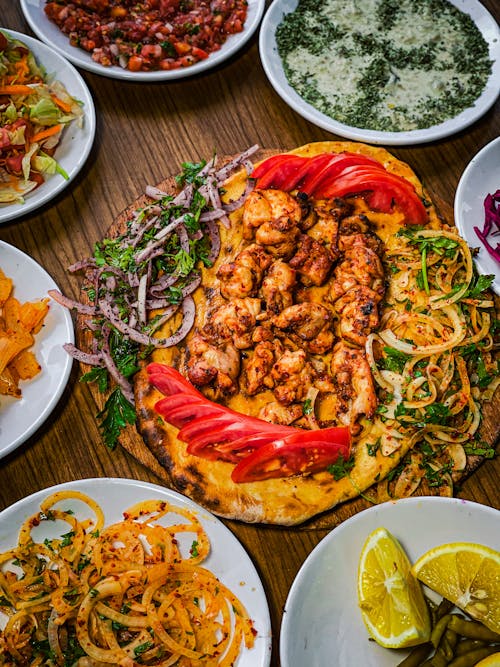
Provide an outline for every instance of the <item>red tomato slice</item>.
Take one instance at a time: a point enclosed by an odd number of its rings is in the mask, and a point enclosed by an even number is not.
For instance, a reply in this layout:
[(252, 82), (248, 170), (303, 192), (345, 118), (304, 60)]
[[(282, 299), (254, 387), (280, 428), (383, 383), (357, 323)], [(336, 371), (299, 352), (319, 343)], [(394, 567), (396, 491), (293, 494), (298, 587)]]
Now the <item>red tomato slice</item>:
[(155, 405), (155, 409), (164, 419), (177, 428), (180, 429), (196, 417), (203, 415), (204, 418), (218, 414), (216, 410), (206, 400), (182, 393), (178, 393), (159, 400)]
[(389, 203), (395, 202), (403, 213), (407, 223), (423, 225), (429, 220), (426, 208), (411, 183), (398, 175), (365, 166), (349, 168), (327, 183), (324, 183), (321, 189), (312, 193), (319, 198), (330, 198), (361, 194), (369, 192), (376, 193), (368, 196), (369, 201), (371, 205), (378, 204), (385, 213), (391, 210)]
[[(350, 437), (348, 428), (342, 427), (311, 431), (266, 422), (257, 418), (244, 415), (222, 405), (212, 402), (195, 389), (177, 370), (165, 365), (153, 363), (147, 367), (151, 383), (167, 396), (155, 404), (156, 411), (168, 422), (179, 428), (178, 439), (187, 443), (187, 453), (211, 460), (221, 460), (236, 464), (233, 474), (233, 481), (245, 481), (245, 475), (261, 475), (253, 479), (266, 479), (270, 477), (283, 477), (304, 472), (315, 472), (334, 462), (340, 454), (347, 459), (350, 451)], [(263, 455), (257, 458), (258, 465), (264, 468), (260, 471), (248, 473), (244, 462), (253, 460), (261, 450)]]
[(355, 166), (368, 166), (385, 171), (385, 169), (381, 163), (370, 157), (354, 153), (344, 152), (330, 156), (328, 161), (323, 163), (321, 169), (321, 162), (317, 162), (320, 168), (313, 168), (317, 165), (312, 165), (306, 176), (300, 186), (300, 190), (309, 195), (320, 191), (324, 184), (329, 183), (337, 177), (345, 168)]
[[(346, 461), (350, 455), (350, 447), (349, 436), (344, 434), (344, 429), (338, 429), (340, 437), (338, 442), (332, 441), (331, 429), (324, 430), (299, 432), (280, 440), (276, 440), (262, 446), (241, 460), (232, 471), (231, 478), (236, 483), (259, 481), (274, 478), (288, 477), (298, 474), (319, 472), (335, 462), (341, 455)], [(308, 434), (308, 440), (304, 441), (304, 434)]]
[(304, 179), (319, 171), (329, 162), (332, 157), (332, 153), (326, 153), (318, 155), (306, 159), (302, 166), (297, 169), (293, 175), (292, 173), (284, 183), (282, 189), (289, 192), (295, 189), (303, 191), (302, 186)]
[(149, 375), (149, 379), (150, 383), (167, 396), (178, 393), (184, 393), (199, 397), (206, 401), (208, 399), (200, 392), (187, 380), (179, 373), (174, 369), (164, 364), (154, 362), (148, 365), (146, 369)]
[(254, 179), (258, 179), (266, 173), (272, 168), (278, 164), (288, 159), (290, 156), (290, 154), (278, 154), (270, 157), (261, 162), (257, 167), (255, 167), (250, 177)]
[(256, 187), (260, 189), (274, 188), (284, 190), (288, 190), (287, 184), (293, 179), (298, 170), (302, 168), (309, 160), (308, 158), (292, 155), (284, 155), (282, 160), (277, 162), (266, 171), (256, 182)]

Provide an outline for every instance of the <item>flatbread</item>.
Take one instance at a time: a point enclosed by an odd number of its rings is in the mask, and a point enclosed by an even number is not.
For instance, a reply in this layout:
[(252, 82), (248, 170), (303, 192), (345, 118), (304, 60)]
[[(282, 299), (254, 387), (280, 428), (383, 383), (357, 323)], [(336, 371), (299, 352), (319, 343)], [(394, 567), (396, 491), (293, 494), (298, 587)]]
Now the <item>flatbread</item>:
[[(379, 449), (374, 455), (367, 446), (379, 437), (369, 420), (364, 420), (362, 433), (356, 436), (353, 443), (354, 464), (348, 476), (337, 479), (328, 471), (305, 475), (236, 484), (230, 479), (234, 464), (210, 460), (187, 454), (186, 445), (176, 438), (177, 429), (163, 421), (155, 410), (155, 404), (164, 397), (149, 381), (146, 365), (151, 362), (166, 364), (186, 373), (186, 344), (204, 324), (212, 296), (218, 289), (217, 271), (221, 264), (230, 260), (249, 242), (243, 238), (241, 221), (242, 211), (231, 213), (231, 228), (221, 227), (221, 251), (214, 267), (202, 269), (202, 283), (193, 295), (197, 309), (195, 326), (181, 345), (155, 350), (134, 378), (137, 419), (137, 432), (154, 459), (154, 465), (159, 464), (165, 483), (221, 517), (252, 523), (267, 523), (287, 526), (300, 524), (366, 492), (396, 468), (411, 446), (409, 442), (385, 457)], [(421, 198), (425, 200), (429, 218), (428, 229), (451, 229), (441, 218), (414, 171), (383, 148), (352, 142), (317, 142), (290, 151), (296, 155), (311, 156), (326, 152), (355, 152), (375, 158), (390, 172), (402, 176), (412, 184)], [(367, 214), (378, 236), (386, 243), (404, 224), (403, 214), (396, 208), (390, 213), (371, 212), (363, 198), (353, 198), (356, 212)], [(229, 407), (245, 414), (256, 416), (266, 399), (265, 392), (256, 396), (247, 396), (240, 392), (222, 401)], [(225, 200), (234, 200), (244, 191), (247, 176), (243, 171), (233, 176), (225, 185)], [(145, 203), (148, 198), (142, 198), (122, 214), (113, 227), (113, 233), (120, 233), (131, 212)], [(463, 476), (467, 474), (480, 463), (482, 457), (469, 457)], [(175, 192), (175, 181), (171, 179), (159, 184), (160, 189)], [(263, 160), (278, 151), (266, 151), (258, 155)], [(439, 492), (422, 484), (426, 494)], [(140, 449), (135, 439), (133, 450)]]

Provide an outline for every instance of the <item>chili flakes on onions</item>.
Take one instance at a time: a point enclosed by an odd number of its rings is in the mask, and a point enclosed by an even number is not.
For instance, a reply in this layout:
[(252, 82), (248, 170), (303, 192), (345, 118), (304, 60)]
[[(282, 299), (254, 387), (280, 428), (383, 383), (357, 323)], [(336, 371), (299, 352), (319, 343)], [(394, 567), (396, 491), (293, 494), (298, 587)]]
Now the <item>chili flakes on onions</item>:
[(70, 44), (81, 48), (90, 53), (94, 61), (104, 66), (114, 65), (133, 71), (170, 70), (190, 66), (206, 58), (213, 52), (219, 50), (229, 36), (242, 31), (247, 15), (247, 0), (148, 0), (142, 2), (132, 0), (58, 0), (45, 3), (46, 16), (57, 25), (63, 33), (69, 36)]

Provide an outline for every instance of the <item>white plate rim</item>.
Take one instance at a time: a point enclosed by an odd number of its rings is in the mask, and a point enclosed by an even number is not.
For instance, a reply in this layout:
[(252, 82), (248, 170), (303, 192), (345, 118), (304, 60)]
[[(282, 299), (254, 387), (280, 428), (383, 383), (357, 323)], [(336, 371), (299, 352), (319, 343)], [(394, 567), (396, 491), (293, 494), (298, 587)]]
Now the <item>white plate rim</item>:
[[(225, 524), (213, 514), (182, 494), (168, 488), (144, 481), (124, 478), (103, 477), (75, 480), (45, 488), (21, 499), (0, 512), (0, 551), (14, 546), (21, 521), (27, 518), (37, 511), (40, 501), (53, 493), (64, 490), (76, 490), (84, 493), (98, 501), (104, 511), (107, 526), (112, 521), (119, 520), (117, 504), (123, 511), (141, 500), (156, 498), (166, 499), (174, 505), (194, 511), (209, 536), (212, 550), (204, 564), (225, 584), (229, 587), (245, 606), (254, 623), (257, 633), (253, 649), (244, 648), (234, 667), (269, 667), (271, 656), (271, 623), (266, 595), (259, 575), (252, 560), (239, 540)], [(108, 517), (106, 517), (106, 502), (108, 502)], [(214, 536), (223, 542), (214, 541)], [(110, 503), (113, 509), (109, 513)]]
[[(380, 526), (387, 528), (402, 544), (412, 561), (434, 546), (453, 541), (479, 542), (500, 550), (500, 533), (497, 529), (481, 535), (481, 540), (465, 537), (463, 530), (453, 524), (454, 517), (468, 523), (467, 529), (481, 532), (478, 517), (485, 517), (491, 525), (500, 526), (500, 512), (492, 507), (464, 499), (433, 496), (422, 496), (396, 500), (373, 506), (354, 515), (334, 528), (318, 543), (305, 560), (294, 578), (285, 603), (280, 633), (279, 648), (281, 667), (298, 667), (305, 664), (302, 660), (305, 655), (295, 656), (291, 644), (292, 639), (301, 636), (300, 628), (294, 627), (292, 617), (294, 608), (301, 608), (305, 602), (299, 598), (303, 589), (315, 579), (314, 568), (322, 565), (328, 559), (334, 569), (335, 563), (331, 557), (333, 549), (341, 550), (351, 574), (349, 599), (345, 599), (346, 590), (336, 591), (335, 586), (336, 582), (334, 570), (326, 585), (320, 572), (319, 585), (322, 595), (338, 595), (347, 609), (343, 618), (331, 615), (327, 620), (333, 634), (341, 624), (337, 632), (339, 640), (344, 641), (346, 628), (351, 629), (356, 641), (346, 638), (349, 654), (337, 654), (337, 667), (349, 667), (353, 664), (362, 664), (366, 667), (382, 667), (395, 666), (408, 652), (393, 652), (368, 641), (368, 635), (357, 607), (356, 581), (359, 556), (363, 544), (371, 531)], [(319, 667), (324, 664), (317, 640), (314, 647), (307, 653), (308, 667)], [(415, 527), (415, 517), (426, 528), (419, 528), (426, 533), (418, 538), (420, 547), (416, 546), (417, 538), (410, 533)], [(434, 516), (447, 515), (448, 523), (438, 530), (433, 526)], [(353, 654), (353, 650), (359, 651), (363, 644), (360, 639), (370, 646), (368, 660), (366, 652), (361, 655)], [(308, 616), (308, 628), (314, 628), (315, 619)], [(311, 604), (317, 609), (320, 602), (317, 595)], [(405, 535), (395, 530), (395, 526), (404, 527)], [(416, 510), (423, 511), (422, 517), (415, 514)], [(345, 571), (336, 578), (346, 575)], [(323, 608), (318, 613), (325, 613)], [(339, 648), (345, 650), (345, 645)]]
[[(73, 360), (62, 347), (64, 343), (74, 343), (75, 337), (71, 312), (51, 299), (43, 329), (36, 335), (33, 350), (42, 367), (42, 372), (33, 379), (22, 383), (22, 398), (14, 399), (0, 396), (0, 459), (19, 447), (38, 430), (48, 418), (57, 405), (68, 383), (72, 368)], [(14, 294), (20, 301), (45, 298), (49, 289), (59, 289), (49, 273), (31, 257), (15, 247), (0, 240), (0, 266), (6, 275), (14, 280)], [(40, 411), (34, 414), (27, 422), (23, 421), (30, 406), (30, 399), (39, 398)], [(11, 434), (5, 439), (5, 430), (6, 422)]]
[(325, 130), (354, 141), (363, 141), (371, 144), (398, 145), (413, 145), (435, 141), (447, 137), (460, 131), (473, 124), (493, 106), (500, 92), (500, 75), (500, 27), (488, 10), (477, 0), (448, 0), (452, 4), (470, 15), (489, 44), (490, 58), (493, 62), (491, 74), (483, 92), (474, 105), (453, 118), (426, 129), (400, 132), (386, 132), (352, 127), (334, 120), (303, 100), (287, 82), (277, 50), (275, 35), (276, 29), (284, 16), (295, 9), (299, 0), (273, 0), (263, 19), (260, 32), (259, 45), (260, 58), (265, 72), (271, 84), (280, 97), (296, 112), (308, 121)]
[(65, 180), (60, 174), (55, 174), (46, 178), (44, 184), (25, 196), (25, 202), (21, 204), (8, 204), (0, 205), (0, 223), (10, 222), (35, 210), (44, 205), (55, 197), (71, 184), (84, 165), (90, 153), (94, 141), (96, 130), (96, 112), (91, 94), (85, 82), (75, 67), (63, 57), (53, 48), (37, 39), (2, 26), (1, 30), (13, 38), (24, 42), (34, 54), (37, 60), (46, 70), (47, 74), (53, 74), (64, 83), (70, 94), (83, 102), (84, 124), (80, 130), (74, 122), (66, 129), (61, 142), (56, 151), (55, 156), (70, 178)]
[[(500, 295), (500, 264), (491, 257), (475, 233), (472, 226), (466, 221), (470, 217), (474, 217), (476, 226), (482, 228), (484, 221), (484, 200), (487, 195), (500, 188), (500, 136), (482, 147), (470, 161), (461, 175), (455, 194), (454, 203), (454, 213), (455, 223), (460, 235), (466, 240), (470, 247), (479, 248), (479, 253), (473, 257), (479, 274), (495, 275), (492, 286), (496, 294)], [(474, 179), (480, 182), (480, 187), (474, 196), (474, 200), (470, 202), (470, 195), (466, 192)], [(493, 166), (493, 171), (483, 170), (487, 173), (482, 173), (482, 167)]]
[(20, 0), (20, 4), (26, 20), (35, 34), (44, 42), (50, 45), (62, 55), (78, 67), (99, 75), (120, 80), (149, 83), (154, 82), (167, 82), (181, 79), (203, 73), (219, 65), (237, 53), (250, 39), (260, 24), (265, 8), (266, 0), (248, 0), (248, 14), (243, 31), (229, 36), (227, 40), (218, 51), (213, 52), (206, 59), (186, 68), (166, 71), (136, 72), (131, 72), (117, 66), (105, 67), (93, 61), (90, 55), (82, 49), (69, 45), (69, 38), (60, 31), (45, 15), (43, 11), (44, 0)]

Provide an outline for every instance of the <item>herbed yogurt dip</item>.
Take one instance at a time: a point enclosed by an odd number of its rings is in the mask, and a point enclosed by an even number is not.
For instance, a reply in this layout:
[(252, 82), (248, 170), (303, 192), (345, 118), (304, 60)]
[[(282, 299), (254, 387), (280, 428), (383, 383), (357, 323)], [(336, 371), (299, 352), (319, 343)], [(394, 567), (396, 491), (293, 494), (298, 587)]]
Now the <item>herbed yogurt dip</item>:
[(299, 0), (296, 10), (285, 16), (275, 33), (278, 49), (288, 82), (304, 100), (326, 115), (349, 126), (373, 130), (397, 132), (428, 128), (453, 117), (472, 105), (482, 92), (491, 72), (488, 45), (471, 17), (445, 0)]

